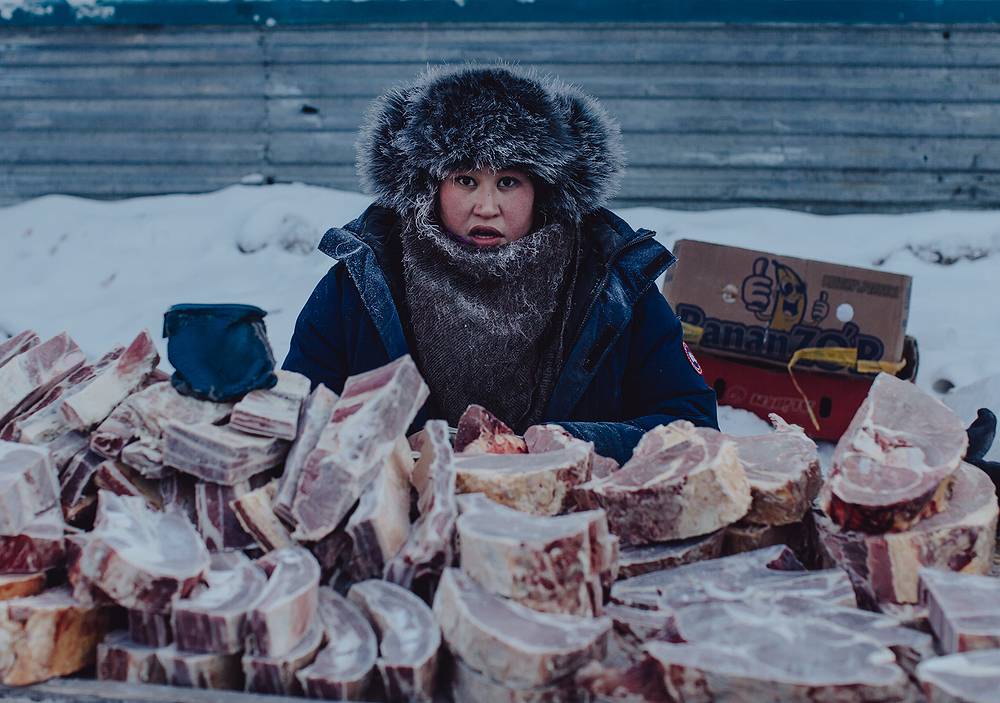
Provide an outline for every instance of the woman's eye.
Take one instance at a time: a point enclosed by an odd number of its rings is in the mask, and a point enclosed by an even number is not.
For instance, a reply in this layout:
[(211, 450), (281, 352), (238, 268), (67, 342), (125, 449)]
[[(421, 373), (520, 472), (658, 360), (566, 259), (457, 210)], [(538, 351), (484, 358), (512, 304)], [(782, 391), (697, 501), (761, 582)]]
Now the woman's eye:
[(472, 177), (465, 175), (460, 176), (456, 176), (454, 180), (460, 185), (465, 186), (471, 187), (475, 185), (475, 181)]
[(509, 177), (503, 177), (498, 184), (502, 187), (512, 187), (518, 184), (519, 182), (516, 178), (508, 176)]

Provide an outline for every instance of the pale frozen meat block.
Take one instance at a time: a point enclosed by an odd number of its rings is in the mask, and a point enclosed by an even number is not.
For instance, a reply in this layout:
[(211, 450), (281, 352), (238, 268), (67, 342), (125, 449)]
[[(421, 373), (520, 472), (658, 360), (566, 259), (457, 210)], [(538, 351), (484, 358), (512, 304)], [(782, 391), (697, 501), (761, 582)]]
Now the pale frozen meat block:
[(601, 659), (606, 652), (607, 638), (613, 623), (606, 617), (594, 618), (539, 612), (487, 592), (468, 576), (456, 569), (448, 569), (443, 573), (434, 601), (434, 612), (444, 638), (452, 652), (458, 653), (466, 664), (480, 673), (510, 686), (531, 687), (546, 685), (572, 673), (591, 659)]
[(606, 510), (612, 532), (620, 538), (623, 546), (629, 546), (683, 539), (713, 532), (742, 518), (751, 506), (750, 486), (731, 439), (711, 428), (697, 428), (687, 420), (678, 420), (669, 425), (659, 426), (645, 433), (634, 450), (632, 457), (622, 468), (603, 479), (597, 479), (576, 488), (574, 494), (580, 507)]
[(347, 568), (348, 575), (355, 581), (381, 577), (386, 563), (396, 555), (407, 540), (410, 530), (410, 485), (408, 479), (413, 464), (410, 450), (404, 439), (400, 436), (396, 449), (384, 462), (374, 479), (362, 494), (358, 504), (348, 520), (345, 530), (352, 541), (352, 555)]
[(804, 563), (809, 564), (815, 560), (812, 545), (813, 528), (811, 520), (783, 525), (765, 525), (748, 523), (741, 521), (725, 528), (724, 532), (723, 555), (729, 555), (759, 549), (775, 545), (788, 545)]
[(97, 645), (103, 638), (108, 628), (108, 615), (103, 609), (83, 604), (73, 598), (68, 588), (60, 587), (32, 596), (0, 602), (0, 682), (8, 686), (20, 686), (74, 673), (94, 663)]
[(995, 703), (1000, 685), (1000, 649), (990, 649), (937, 657), (921, 663), (917, 669), (917, 676), (929, 703)]
[(428, 703), (434, 700), (434, 685), (437, 672), (441, 633), (429, 607), (415, 595), (394, 584), (379, 580), (370, 580), (353, 585), (348, 593), (348, 599), (359, 607), (371, 623), (379, 639), (379, 657), (376, 662), (388, 700), (403, 700)]
[(270, 552), (255, 562), (268, 574), (267, 582), (247, 616), (246, 627), (246, 650), (248, 654), (277, 658), (287, 654), (295, 648), (306, 635), (316, 614), (320, 571), (320, 567), (314, 556), (302, 547), (294, 547)]
[(278, 480), (273, 480), (263, 486), (247, 492), (230, 502), (230, 506), (240, 526), (265, 551), (289, 547), (296, 545), (286, 527), (276, 515), (273, 509), (273, 502), (278, 489)]
[(720, 557), (722, 552), (725, 530), (718, 530), (709, 534), (685, 539), (620, 549), (618, 561), (619, 568), (618, 575), (620, 579), (633, 577), (641, 574)]
[(188, 517), (193, 526), (197, 521), (196, 500), (196, 488), (198, 480), (187, 474), (169, 469), (163, 478), (159, 480), (160, 493), (165, 511), (176, 510)]
[(136, 644), (151, 647), (161, 647), (173, 643), (173, 629), (171, 625), (171, 618), (169, 614), (147, 612), (136, 610), (127, 610), (128, 638)]
[(16, 356), (27, 351), (40, 343), (40, 339), (36, 333), (32, 330), (25, 330), (0, 343), (0, 368), (5, 365)]
[(97, 647), (97, 657), (96, 676), (98, 680), (119, 681), (133, 683), (164, 684), (165, 680), (164, 672), (156, 655), (158, 648), (135, 643), (130, 640), (126, 631), (117, 631), (109, 634)]
[(801, 521), (819, 491), (822, 480), (816, 444), (798, 426), (789, 424), (777, 415), (770, 413), (769, 418), (774, 429), (770, 434), (731, 438), (736, 444), (737, 455), (749, 481), (752, 499), (750, 510), (743, 518), (745, 522), (767, 525), (784, 525)]
[(165, 464), (202, 480), (225, 485), (234, 485), (281, 464), (288, 450), (288, 443), (283, 440), (249, 435), (227, 426), (218, 426), (206, 423), (187, 425), (169, 420), (164, 426), (164, 439), (163, 460)]
[(158, 444), (148, 443), (144, 441), (135, 441), (125, 446), (120, 453), (120, 462), (134, 469), (147, 478), (156, 480), (165, 478), (174, 470), (164, 464), (163, 459), (162, 447)]
[(357, 606), (331, 589), (324, 587), (319, 592), (318, 613), (327, 634), (328, 645), (319, 652), (313, 663), (296, 674), (304, 695), (310, 698), (354, 700), (362, 700), (371, 682), (378, 652), (378, 644), (374, 631), (365, 616)]
[(116, 460), (105, 460), (96, 469), (93, 479), (95, 485), (98, 489), (108, 491), (120, 496), (130, 496), (142, 498), (153, 510), (160, 510), (163, 505), (161, 493), (157, 481), (145, 478), (133, 469)]
[(275, 386), (269, 389), (259, 389), (250, 391), (234, 406), (230, 422), (231, 426), (238, 430), (252, 434), (289, 440), (294, 440), (298, 433), (298, 424), (303, 402), (309, 394), (310, 382), (308, 378), (298, 373), (282, 370), (276, 370), (277, 382)]
[(576, 690), (575, 682), (571, 676), (546, 686), (526, 688), (517, 688), (495, 680), (476, 671), (462, 662), (460, 658), (456, 657), (452, 667), (451, 688), (452, 698), (456, 701), (476, 701), (476, 703), (577, 703), (580, 699)]
[(16, 574), (6, 574), (0, 575), (0, 601), (36, 595), (44, 589), (46, 584), (46, 575), (43, 571), (38, 573)]
[(242, 526), (231, 503), (252, 490), (251, 481), (244, 481), (231, 486), (199, 481), (195, 486), (196, 526), (210, 551), (241, 550), (251, 548), (257, 542)]
[(155, 368), (160, 358), (149, 331), (143, 330), (131, 343), (113, 365), (103, 371), (78, 393), (66, 398), (61, 405), (60, 410), (69, 427), (81, 431), (88, 431), (104, 420), (120, 402), (137, 389)]
[(947, 503), (950, 483), (954, 479), (968, 444), (968, 438), (961, 420), (944, 404), (918, 388), (915, 384), (881, 373), (876, 378), (866, 398), (838, 443), (833, 456), (830, 474), (820, 493), (820, 507), (843, 529), (874, 533), (906, 530), (922, 519), (941, 511)]
[(0, 441), (0, 535), (17, 535), (42, 512), (59, 504), (59, 491), (57, 473), (51, 455), (47, 449), (24, 444)]
[(593, 467), (596, 457), (593, 442), (585, 441), (575, 437), (562, 427), (555, 424), (545, 424), (531, 426), (526, 430), (524, 438), (528, 453), (541, 453), (576, 447), (587, 447), (590, 453), (590, 462), (589, 475), (593, 478)]
[(65, 547), (64, 543), (65, 527), (61, 511), (58, 507), (53, 507), (37, 516), (17, 535), (0, 535), (0, 574), (29, 574), (63, 566), (65, 562)]
[(468, 407), (459, 419), (454, 442), (455, 453), (476, 454), (512, 454), (525, 453), (529, 451), (524, 438), (518, 436), (505, 424), (482, 406), (474, 404)]
[(710, 599), (739, 600), (767, 595), (790, 594), (824, 599), (828, 602), (855, 605), (854, 592), (847, 576), (842, 570), (806, 571), (790, 549), (782, 545), (737, 555), (693, 563), (643, 574), (616, 582), (611, 589), (611, 601), (625, 605), (650, 608), (663, 608)]
[(323, 431), (318, 442), (299, 473), (291, 514), (296, 527), (292, 537), (305, 541), (318, 541), (335, 530), (375, 476), (379, 467), (398, 446), (397, 440), (402, 437), (426, 399), (429, 391), (410, 356), (406, 355), (380, 368), (348, 378), (342, 395), (336, 404), (331, 422)]
[(456, 477), (453, 452), (449, 439), (447, 423), (440, 420), (430, 420), (425, 424), (420, 461), (426, 462), (429, 488), (420, 498), (420, 514), (402, 548), (386, 565), (384, 572), (385, 579), (430, 598), (442, 570), (452, 564), (455, 558), (454, 539), (458, 508), (455, 497)]
[(14, 416), (37, 400), (55, 385), (86, 362), (85, 355), (67, 333), (64, 332), (21, 353), (0, 368), (0, 428)]
[[(228, 403), (215, 403), (180, 394), (170, 383), (156, 383), (130, 395), (91, 433), (91, 449), (107, 458), (117, 458), (121, 455), (123, 460), (134, 468), (142, 470), (145, 465), (133, 465), (122, 455), (123, 449), (130, 448), (132, 452), (139, 452), (138, 448), (130, 444), (134, 441), (143, 447), (149, 464), (162, 465), (163, 426), (169, 420), (191, 425), (206, 423), (215, 424), (221, 422), (230, 415), (233, 405)], [(152, 479), (158, 475), (146, 474)]]
[(239, 654), (200, 653), (180, 651), (174, 644), (156, 650), (156, 657), (163, 671), (166, 684), (172, 686), (208, 689), (238, 690), (243, 688), (243, 676)]
[(86, 449), (76, 453), (60, 476), (60, 499), (64, 509), (68, 509), (79, 504), (84, 498), (101, 463), (105, 461), (104, 457)]
[(324, 429), (330, 424), (339, 396), (322, 384), (318, 384), (305, 401), (299, 427), (298, 435), (289, 450), (273, 503), (274, 512), (289, 523), (294, 525), (294, 517), (291, 510), (301, 470), (307, 458), (316, 446)]
[(227, 564), (216, 558), (205, 578), (205, 584), (201, 586), (189, 597), (175, 602), (172, 612), (172, 626), (178, 647), (185, 651), (210, 652), (233, 654), (241, 652), (244, 648), (244, 633), (249, 612), (254, 608), (267, 581), (267, 577), (263, 570), (240, 553), (234, 553)]
[(928, 606), (930, 623), (944, 653), (949, 654), (979, 649), (1000, 648), (1000, 578), (958, 573), (936, 569), (920, 568), (919, 573), (920, 601)]
[(860, 595), (864, 594), (869, 606), (884, 602), (895, 603), (916, 603), (918, 599), (918, 569), (922, 566), (980, 574), (988, 574), (994, 553), (998, 514), (998, 506), (995, 488), (987, 475), (973, 465), (963, 465), (959, 470), (945, 511), (922, 520), (905, 532), (874, 534), (842, 529), (828, 517), (817, 511), (813, 515), (817, 530), (820, 555), (826, 564), (836, 564), (847, 571)]
[(556, 515), (573, 507), (572, 490), (588, 480), (592, 452), (585, 446), (573, 446), (563, 450), (534, 454), (507, 454), (455, 455), (457, 493), (483, 493), (492, 499), (516, 510), (544, 516)]
[(76, 455), (87, 448), (89, 442), (87, 433), (69, 430), (40, 446), (49, 451), (57, 474), (61, 473)]
[(91, 594), (92, 586), (122, 607), (166, 614), (174, 602), (188, 594), (209, 569), (209, 554), (202, 540), (186, 516), (175, 510), (162, 513), (151, 511), (142, 498), (118, 496), (107, 491), (100, 491), (94, 531), (73, 537), (79, 548), (70, 563), (69, 576), (78, 597), (85, 598)]
[(323, 641), (324, 631), (322, 624), (318, 620), (314, 620), (305, 636), (293, 650), (279, 657), (268, 657), (246, 654), (241, 659), (245, 681), (244, 690), (256, 693), (295, 696), (303, 695), (296, 673), (313, 662)]

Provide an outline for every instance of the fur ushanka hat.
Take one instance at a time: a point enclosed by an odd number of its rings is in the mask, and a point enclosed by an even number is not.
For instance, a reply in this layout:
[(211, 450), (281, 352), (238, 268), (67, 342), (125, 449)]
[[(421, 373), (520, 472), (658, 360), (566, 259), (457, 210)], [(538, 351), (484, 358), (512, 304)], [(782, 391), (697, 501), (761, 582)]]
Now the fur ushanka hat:
[(575, 222), (604, 205), (615, 193), (625, 164), (619, 125), (596, 100), (575, 87), (552, 78), (540, 77), (532, 70), (500, 63), (486, 66), (441, 67), (428, 70), (410, 85), (391, 89), (371, 106), (363, 123), (357, 148), (357, 167), (363, 187), (383, 205), (425, 226), (432, 223), (439, 181), (455, 170), (521, 168), (532, 174), (536, 192), (536, 210), (544, 219)]

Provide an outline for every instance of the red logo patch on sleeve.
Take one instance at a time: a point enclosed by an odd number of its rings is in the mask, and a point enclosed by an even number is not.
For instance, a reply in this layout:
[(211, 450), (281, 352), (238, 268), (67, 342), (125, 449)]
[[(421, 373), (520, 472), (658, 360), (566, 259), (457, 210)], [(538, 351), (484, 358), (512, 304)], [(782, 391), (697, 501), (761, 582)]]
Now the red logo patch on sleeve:
[(699, 363), (687, 344), (687, 343), (682, 341), (683, 348), (686, 356), (693, 369), (700, 375), (703, 375), (703, 370)]

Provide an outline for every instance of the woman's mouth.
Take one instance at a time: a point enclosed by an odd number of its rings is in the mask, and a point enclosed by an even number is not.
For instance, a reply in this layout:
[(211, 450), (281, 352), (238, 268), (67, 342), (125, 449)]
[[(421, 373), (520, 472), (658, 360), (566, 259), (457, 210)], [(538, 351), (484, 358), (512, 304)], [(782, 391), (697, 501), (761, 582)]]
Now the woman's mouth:
[(478, 246), (497, 246), (505, 241), (503, 235), (497, 230), (491, 227), (478, 226), (473, 228), (469, 231), (468, 236), (472, 243)]

